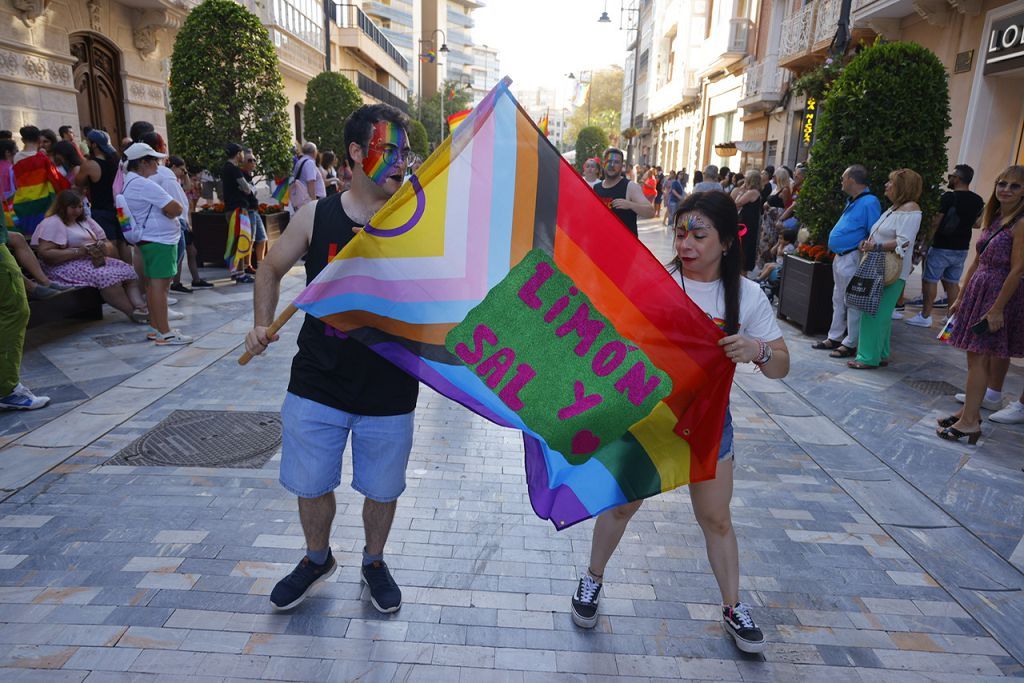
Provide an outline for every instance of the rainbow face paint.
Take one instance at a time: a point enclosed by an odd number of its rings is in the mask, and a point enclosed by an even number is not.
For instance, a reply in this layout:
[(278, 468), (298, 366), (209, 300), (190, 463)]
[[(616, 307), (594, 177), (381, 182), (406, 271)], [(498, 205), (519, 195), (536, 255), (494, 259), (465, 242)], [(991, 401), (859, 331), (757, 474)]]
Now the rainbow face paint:
[(676, 227), (676, 239), (684, 241), (689, 234), (699, 229), (708, 230), (715, 228), (707, 223), (701, 215), (691, 213), (686, 216), (685, 223), (681, 221)]
[(373, 128), (373, 133), (365, 156), (362, 162), (363, 169), (367, 176), (376, 184), (383, 185), (391, 175), (402, 174), (404, 158), (409, 150), (408, 138), (405, 130), (389, 121), (378, 121)]
[(623, 156), (615, 153), (612, 153), (605, 156), (603, 161), (606, 174), (613, 168), (620, 168), (624, 162)]

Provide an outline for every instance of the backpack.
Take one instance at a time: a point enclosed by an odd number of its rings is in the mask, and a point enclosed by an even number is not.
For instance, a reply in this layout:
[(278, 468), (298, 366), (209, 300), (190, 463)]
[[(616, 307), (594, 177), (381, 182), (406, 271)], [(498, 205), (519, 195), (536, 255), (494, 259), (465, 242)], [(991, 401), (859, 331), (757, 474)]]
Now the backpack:
[[(127, 242), (134, 245), (142, 241), (143, 233), (145, 222), (141, 224), (136, 220), (129, 208), (123, 193), (117, 193), (115, 196), (115, 208), (118, 222), (125, 240)], [(152, 212), (153, 207), (151, 205), (146, 217), (147, 222)]]
[[(298, 210), (304, 204), (313, 199), (313, 197), (308, 196), (308, 191), (304, 184), (299, 179), (305, 163), (312, 161), (308, 157), (304, 157), (297, 167), (294, 174), (289, 181), (288, 195), (290, 199), (288, 205), (287, 210), (292, 213)], [(295, 199), (305, 197), (305, 201), (297, 202)], [(301, 195), (296, 194), (297, 188), (301, 188)]]

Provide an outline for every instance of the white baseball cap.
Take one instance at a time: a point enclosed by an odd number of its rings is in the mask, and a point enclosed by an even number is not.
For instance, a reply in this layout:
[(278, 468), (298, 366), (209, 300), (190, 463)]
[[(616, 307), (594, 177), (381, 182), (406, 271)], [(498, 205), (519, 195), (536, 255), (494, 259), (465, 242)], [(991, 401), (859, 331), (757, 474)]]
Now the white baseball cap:
[(164, 158), (168, 155), (155, 151), (150, 145), (140, 142), (136, 142), (129, 146), (124, 152), (125, 157), (130, 161), (140, 159), (145, 157)]

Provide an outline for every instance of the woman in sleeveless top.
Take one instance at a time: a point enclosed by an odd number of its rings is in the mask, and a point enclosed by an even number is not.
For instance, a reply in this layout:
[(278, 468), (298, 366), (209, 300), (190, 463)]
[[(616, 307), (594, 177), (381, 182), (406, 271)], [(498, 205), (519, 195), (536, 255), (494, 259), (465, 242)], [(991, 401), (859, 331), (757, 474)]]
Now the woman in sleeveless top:
[(757, 171), (749, 171), (745, 177), (742, 190), (736, 199), (736, 203), (738, 207), (739, 222), (746, 227), (746, 232), (740, 236), (743, 255), (742, 273), (745, 277), (747, 272), (755, 269), (759, 239), (761, 212), (761, 174)]

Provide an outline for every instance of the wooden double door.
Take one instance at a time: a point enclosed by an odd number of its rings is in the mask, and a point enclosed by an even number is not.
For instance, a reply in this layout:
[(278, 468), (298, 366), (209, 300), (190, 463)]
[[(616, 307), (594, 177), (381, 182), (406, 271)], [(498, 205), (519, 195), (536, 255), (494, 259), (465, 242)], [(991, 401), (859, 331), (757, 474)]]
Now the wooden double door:
[(120, 147), (120, 142), (127, 134), (124, 111), (123, 81), (121, 71), (120, 50), (111, 42), (102, 36), (92, 33), (77, 33), (70, 36), (70, 51), (76, 61), (73, 68), (74, 85), (78, 92), (77, 98), (80, 128), (86, 126), (107, 131), (115, 147)]

